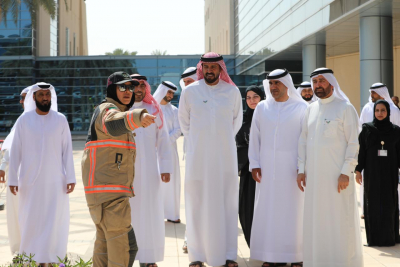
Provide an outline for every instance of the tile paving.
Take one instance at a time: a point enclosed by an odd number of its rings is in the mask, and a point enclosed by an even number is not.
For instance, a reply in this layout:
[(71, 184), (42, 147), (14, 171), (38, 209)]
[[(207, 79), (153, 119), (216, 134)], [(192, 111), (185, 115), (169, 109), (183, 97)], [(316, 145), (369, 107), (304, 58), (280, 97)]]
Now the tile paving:
[[(86, 260), (90, 259), (92, 255), (95, 233), (95, 228), (88, 211), (86, 204), (81, 176), (81, 157), (84, 145), (84, 141), (73, 141), (75, 170), (77, 179), (77, 185), (74, 192), (70, 197), (71, 220), (68, 247), (68, 254), (73, 258), (81, 257)], [(158, 263), (158, 267), (187, 267), (189, 263), (188, 257), (181, 249), (183, 243), (186, 225), (183, 186), (184, 181), (182, 178), (181, 224), (174, 224), (165, 222), (165, 256), (164, 261)], [(400, 267), (400, 245), (396, 245), (398, 246), (385, 248), (373, 247), (364, 247), (364, 266), (381, 266)], [(10, 262), (12, 257), (9, 249), (6, 224), (6, 210), (0, 212), (0, 266)], [(246, 243), (238, 222), (238, 257), (237, 261), (241, 267), (260, 267), (262, 262), (249, 259), (250, 251)], [(360, 228), (362, 232), (363, 243), (366, 244), (365, 234), (364, 221), (360, 219)], [(184, 177), (184, 171), (185, 163), (180, 155), (181, 177)], [(179, 154), (182, 155), (182, 151), (183, 137), (178, 139), (178, 146)], [(1, 200), (5, 201), (5, 193), (2, 193)], [(139, 263), (135, 260), (134, 267), (139, 267)]]

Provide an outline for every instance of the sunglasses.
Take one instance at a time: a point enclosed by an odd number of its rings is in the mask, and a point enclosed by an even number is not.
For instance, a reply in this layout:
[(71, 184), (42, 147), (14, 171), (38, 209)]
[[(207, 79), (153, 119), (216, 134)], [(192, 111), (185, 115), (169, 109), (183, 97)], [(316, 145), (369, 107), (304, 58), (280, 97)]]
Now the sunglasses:
[(122, 85), (118, 85), (118, 88), (120, 92), (126, 92), (124, 91), (129, 90), (132, 94), (134, 91), (135, 86), (134, 85), (130, 85), (120, 84)]
[(20, 100), (25, 100), (25, 96), (20, 95)]

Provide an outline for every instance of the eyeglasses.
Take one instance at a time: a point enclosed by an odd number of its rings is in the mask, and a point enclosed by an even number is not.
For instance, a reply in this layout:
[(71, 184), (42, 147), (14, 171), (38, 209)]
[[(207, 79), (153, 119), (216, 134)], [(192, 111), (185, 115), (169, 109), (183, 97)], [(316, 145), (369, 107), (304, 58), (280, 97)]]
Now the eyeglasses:
[(118, 85), (118, 88), (120, 92), (126, 92), (124, 91), (129, 90), (132, 94), (134, 91), (135, 86), (134, 85), (130, 85), (120, 84), (122, 85)]
[(25, 96), (20, 95), (20, 100), (25, 100)]

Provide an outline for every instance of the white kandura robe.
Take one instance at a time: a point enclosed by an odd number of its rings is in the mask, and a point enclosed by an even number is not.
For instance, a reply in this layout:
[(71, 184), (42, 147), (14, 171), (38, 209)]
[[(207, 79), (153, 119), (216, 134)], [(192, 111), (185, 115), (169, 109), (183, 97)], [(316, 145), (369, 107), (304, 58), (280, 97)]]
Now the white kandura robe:
[(201, 261), (213, 266), (225, 265), (226, 259), (235, 260), (237, 256), (238, 216), (238, 196), (239, 188), (238, 178), (237, 155), (235, 137), (241, 126), (243, 114), (242, 107), (242, 98), (238, 88), (221, 80), (214, 86), (206, 85), (204, 79), (193, 83), (182, 92), (179, 107), (179, 120), (182, 132), (187, 139), (185, 183), (185, 197), (189, 261)]
[(273, 99), (262, 101), (256, 107), (251, 125), (249, 151), (250, 170), (261, 167), (262, 182), (257, 184), (255, 198), (254, 217), (251, 231), (250, 258), (268, 262), (303, 262), (303, 217), (304, 195), (299, 189), (296, 182), (297, 178), (297, 166), (298, 140), (301, 133), (303, 118), (308, 105), (305, 101), (300, 102), (290, 98), (285, 102), (277, 102)]
[[(8, 181), (5, 185), (6, 187), (6, 213), (8, 236), (11, 253), (14, 254), (18, 253), (19, 251), (21, 240), (18, 218), (19, 194), (15, 195), (12, 194), (8, 187)], [(6, 150), (3, 152), (3, 156), (1, 160), (0, 170), (5, 171), (5, 178), (8, 179), (9, 173), (9, 152), (10, 151)]]
[(14, 137), (10, 153), (9, 176), (9, 186), (18, 186), (19, 204), (18, 215), (21, 237), (20, 253), (35, 254), (34, 259), (40, 263), (58, 262), (57, 256), (61, 258), (66, 256), (70, 221), (69, 198), (67, 194), (67, 184), (76, 183), (72, 150), (72, 143), (70, 131), (67, 120), (63, 114), (50, 110), (47, 115), (38, 115), (34, 109), (21, 115), (16, 123)]
[(165, 104), (167, 105), (160, 105), (164, 116), (164, 124), (169, 133), (169, 139), (171, 146), (171, 157), (172, 165), (173, 169), (171, 175), (171, 179), (169, 183), (163, 183), (162, 186), (164, 197), (164, 219), (176, 221), (180, 218), (180, 200), (181, 182), (180, 171), (179, 158), (176, 140), (181, 136), (181, 132), (178, 117), (178, 109), (170, 103)]
[[(164, 257), (165, 237), (164, 214), (164, 209), (162, 189), (161, 173), (172, 173), (171, 152), (167, 128), (164, 121), (164, 126), (160, 130), (161, 121), (158, 113), (155, 123), (145, 128), (139, 128), (134, 131), (136, 147), (135, 175), (134, 180), (134, 189), (135, 197), (130, 198), (132, 225), (135, 232), (137, 244), (139, 248), (136, 259), (143, 263), (153, 263), (163, 261)], [(131, 110), (136, 108), (145, 109), (152, 115), (157, 110), (150, 104), (136, 101)]]
[[(305, 173), (307, 178), (305, 191), (303, 244), (304, 252), (304, 267), (310, 267), (363, 267), (363, 256), (361, 240), (360, 220), (356, 198), (354, 171), (357, 164), (359, 145), (358, 137), (359, 125), (358, 115), (351, 104), (332, 95), (326, 99), (320, 99), (308, 107), (303, 122), (302, 132), (299, 141), (299, 173)], [(341, 174), (349, 175), (349, 186), (338, 194), (338, 179)]]
[[(360, 126), (365, 123), (368, 123), (373, 121), (374, 115), (374, 103), (372, 102), (368, 102), (363, 108), (361, 113), (360, 116)], [(392, 105), (390, 105), (390, 110), (391, 112), (390, 117), (390, 121), (394, 124), (400, 126), (400, 111), (396, 106)], [(364, 196), (363, 198), (364, 192), (364, 185), (363, 182), (360, 186), (360, 203), (363, 211), (364, 205)], [(399, 209), (400, 207), (400, 184), (398, 185), (399, 201)]]

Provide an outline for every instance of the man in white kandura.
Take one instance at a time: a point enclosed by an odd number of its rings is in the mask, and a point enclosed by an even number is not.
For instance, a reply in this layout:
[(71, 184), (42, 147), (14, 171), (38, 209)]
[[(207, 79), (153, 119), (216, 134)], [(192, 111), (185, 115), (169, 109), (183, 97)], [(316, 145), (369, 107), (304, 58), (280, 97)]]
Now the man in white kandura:
[[(186, 89), (187, 86), (198, 80), (197, 73), (197, 68), (195, 67), (190, 67), (186, 69), (181, 76), (180, 84), (182, 91)], [(182, 247), (184, 253), (188, 253), (187, 244), (187, 235), (185, 230), (185, 234), (184, 243)], [(183, 150), (183, 160), (185, 160), (186, 152), (186, 138), (184, 135)]]
[[(18, 219), (19, 196), (14, 195), (8, 190), (6, 190), (6, 198), (7, 222), (8, 236), (10, 248), (13, 255), (18, 254), (21, 240)], [(6, 183), (6, 179), (8, 179), (9, 173), (9, 158), (13, 136), (14, 134), (12, 129), (10, 134), (8, 135), (3, 144), (1, 149), (2, 155), (0, 167), (0, 183)], [(20, 103), (24, 110), (24, 101), (30, 87), (26, 87), (28, 88), (23, 89), (20, 95)]]
[(135, 103), (131, 109), (145, 109), (151, 114), (156, 116), (155, 123), (145, 128), (135, 129), (137, 150), (135, 166), (135, 176), (134, 183), (135, 197), (130, 199), (132, 219), (132, 225), (134, 229), (139, 250), (136, 257), (143, 266), (150, 267), (157, 267), (156, 262), (163, 261), (164, 257), (165, 237), (164, 210), (162, 186), (162, 182), (166, 183), (170, 181), (170, 175), (173, 169), (171, 158), (172, 157), (168, 133), (160, 106), (155, 100), (151, 94), (151, 89), (146, 77), (138, 74), (135, 74), (130, 77), (140, 83), (134, 90)]
[(159, 86), (153, 96), (155, 100), (159, 103), (164, 117), (164, 124), (168, 132), (172, 155), (171, 159), (173, 168), (170, 182), (162, 185), (162, 189), (164, 197), (164, 218), (173, 223), (180, 223), (180, 196), (181, 186), (180, 171), (179, 158), (176, 141), (181, 136), (181, 132), (178, 117), (178, 109), (170, 103), (174, 96), (174, 94), (177, 90), (176, 85), (168, 81), (163, 81)]
[(41, 263), (49, 263), (58, 262), (58, 257), (63, 259), (66, 255), (69, 230), (70, 213), (69, 208), (69, 194), (73, 191), (76, 183), (72, 150), (72, 143), (70, 131), (67, 120), (63, 114), (57, 112), (57, 97), (53, 86), (42, 82), (34, 85), (30, 88), (25, 100), (25, 110), (16, 122), (10, 154), (9, 173), (9, 188), (14, 195), (19, 194), (19, 208), (18, 215), (21, 237), (20, 253), (34, 254), (34, 261)]
[(189, 250), (190, 267), (200, 267), (203, 261), (212, 266), (226, 265), (228, 267), (238, 266), (235, 261), (237, 256), (238, 216), (238, 194), (237, 155), (235, 137), (242, 124), (242, 98), (239, 90), (232, 81), (229, 76), (222, 56), (212, 51), (202, 56), (197, 66), (197, 73), (199, 80), (193, 83), (182, 92), (179, 107), (179, 120), (182, 132), (187, 137), (185, 189), (188, 246)]
[(298, 167), (299, 171), (297, 182), (301, 192), (307, 186), (305, 190), (303, 246), (304, 266), (319, 267), (363, 267), (363, 257), (361, 243), (361, 234), (356, 195), (354, 173), (357, 161), (359, 146), (358, 136), (359, 130), (359, 121), (357, 113), (347, 97), (341, 90), (332, 70), (325, 68), (318, 68), (311, 75), (311, 81), (314, 92), (319, 99), (307, 108), (303, 123), (302, 131), (299, 141)]
[[(383, 99), (389, 103), (390, 107), (390, 121), (394, 124), (400, 126), (400, 111), (391, 98), (388, 89), (385, 84), (381, 83), (374, 83), (370, 88), (370, 94), (369, 101), (363, 108), (360, 115), (360, 124), (362, 127), (362, 124), (372, 122), (374, 117), (374, 103), (379, 100)], [(364, 186), (362, 183), (360, 186), (360, 201), (363, 212), (364, 210)], [(400, 183), (399, 186), (399, 206), (400, 208)], [(364, 219), (364, 214), (362, 214), (360, 218)]]
[(286, 69), (278, 69), (271, 72), (264, 81), (266, 100), (259, 103), (255, 109), (251, 126), (249, 149), (249, 166), (253, 179), (257, 182), (253, 222), (251, 231), (250, 258), (264, 261), (262, 267), (275, 266), (285, 266), (287, 262), (291, 262), (292, 266), (299, 267), (303, 259), (303, 228), (303, 214), (304, 196), (298, 189), (295, 182), (297, 175), (297, 161), (298, 141), (301, 131), (303, 118), (308, 105), (295, 89), (291, 76)]
[(317, 101), (317, 98), (314, 93), (312, 89), (311, 83), (307, 81), (305, 81), (301, 83), (297, 89), (297, 90), (303, 99), (309, 104), (313, 103), (313, 102)]

